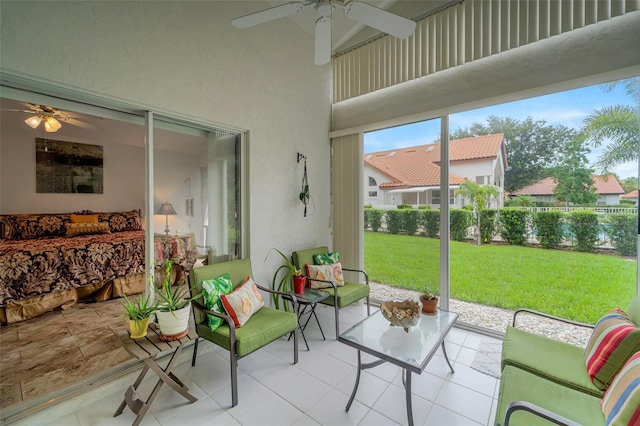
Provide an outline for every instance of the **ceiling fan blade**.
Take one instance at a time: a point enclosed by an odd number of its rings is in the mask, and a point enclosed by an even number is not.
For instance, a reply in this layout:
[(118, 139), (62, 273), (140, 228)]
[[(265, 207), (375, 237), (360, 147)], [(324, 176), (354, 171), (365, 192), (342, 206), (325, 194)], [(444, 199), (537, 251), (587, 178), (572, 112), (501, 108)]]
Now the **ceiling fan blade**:
[(68, 118), (65, 120), (63, 120), (63, 122), (69, 124), (86, 129), (93, 130), (102, 130), (102, 128), (98, 127), (86, 122), (84, 122), (74, 118)]
[(405, 39), (415, 32), (416, 23), (411, 20), (378, 8), (362, 2), (355, 1), (349, 3), (344, 6), (344, 11), (347, 17), (371, 27), (401, 39)]
[(26, 110), (10, 109), (4, 109), (3, 107), (2, 111), (15, 112), (32, 113), (33, 115), (34, 111), (30, 110)]
[(323, 65), (330, 61), (331, 57), (331, 19), (328, 17), (321, 17), (316, 21), (315, 30), (315, 65)]
[(300, 2), (293, 2), (282, 5), (233, 19), (231, 22), (234, 27), (242, 29), (248, 28), (257, 25), (275, 20), (280, 18), (289, 16), (303, 11), (306, 5)]

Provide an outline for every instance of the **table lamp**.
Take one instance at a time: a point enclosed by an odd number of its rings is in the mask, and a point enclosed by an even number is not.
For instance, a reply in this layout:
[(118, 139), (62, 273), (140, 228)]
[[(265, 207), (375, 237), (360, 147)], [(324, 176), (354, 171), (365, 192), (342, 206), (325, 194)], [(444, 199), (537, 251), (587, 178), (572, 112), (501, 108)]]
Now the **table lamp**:
[(163, 215), (165, 215), (166, 219), (165, 234), (168, 235), (170, 231), (169, 229), (168, 222), (168, 216), (171, 215), (177, 215), (177, 214), (172, 205), (172, 204), (167, 201), (166, 202), (162, 204), (160, 208), (157, 212), (156, 214)]

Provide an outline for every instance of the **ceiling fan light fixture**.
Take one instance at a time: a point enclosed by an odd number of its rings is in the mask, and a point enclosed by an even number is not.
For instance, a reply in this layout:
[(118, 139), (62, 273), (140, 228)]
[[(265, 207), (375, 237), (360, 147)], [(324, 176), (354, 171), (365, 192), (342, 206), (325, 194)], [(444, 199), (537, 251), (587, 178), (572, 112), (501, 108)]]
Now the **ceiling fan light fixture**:
[(34, 116), (31, 117), (25, 120), (25, 123), (32, 128), (35, 129), (39, 126), (42, 120), (42, 117), (34, 115)]
[(51, 133), (55, 132), (61, 128), (61, 126), (60, 122), (53, 117), (49, 116), (50, 117), (46, 117), (44, 121), (44, 125), (45, 131)]

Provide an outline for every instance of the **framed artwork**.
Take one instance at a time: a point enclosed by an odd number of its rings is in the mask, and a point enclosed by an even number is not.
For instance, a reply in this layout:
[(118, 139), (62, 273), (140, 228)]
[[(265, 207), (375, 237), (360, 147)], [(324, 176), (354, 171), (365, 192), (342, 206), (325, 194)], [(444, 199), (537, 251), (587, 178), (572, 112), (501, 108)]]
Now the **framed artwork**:
[(194, 199), (192, 198), (187, 198), (186, 201), (186, 215), (192, 217), (194, 216), (193, 205), (194, 207)]
[(103, 146), (36, 138), (36, 193), (86, 193), (103, 194)]

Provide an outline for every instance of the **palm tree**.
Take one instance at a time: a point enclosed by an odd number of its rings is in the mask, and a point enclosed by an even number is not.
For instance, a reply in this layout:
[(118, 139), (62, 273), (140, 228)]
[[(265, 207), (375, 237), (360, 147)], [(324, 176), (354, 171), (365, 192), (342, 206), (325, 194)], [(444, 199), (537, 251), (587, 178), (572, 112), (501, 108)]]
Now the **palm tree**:
[(477, 229), (477, 242), (479, 246), (481, 243), (481, 234), (480, 225), (481, 211), (486, 208), (487, 208), (492, 198), (497, 198), (501, 192), (497, 186), (489, 184), (484, 185), (480, 185), (475, 182), (469, 180), (465, 180), (456, 192), (456, 195), (461, 195), (467, 199), (473, 207), (473, 213), (476, 219)]
[(613, 82), (605, 85), (604, 89), (610, 92), (620, 83), (624, 85), (626, 93), (631, 96), (634, 101), (633, 106), (619, 105), (598, 109), (584, 119), (583, 132), (594, 147), (598, 147), (609, 141), (609, 145), (605, 147), (596, 164), (597, 169), (604, 174), (610, 173), (617, 165), (638, 159), (638, 149), (640, 138), (639, 132), (640, 112), (638, 106), (640, 102), (640, 77), (619, 82)]

